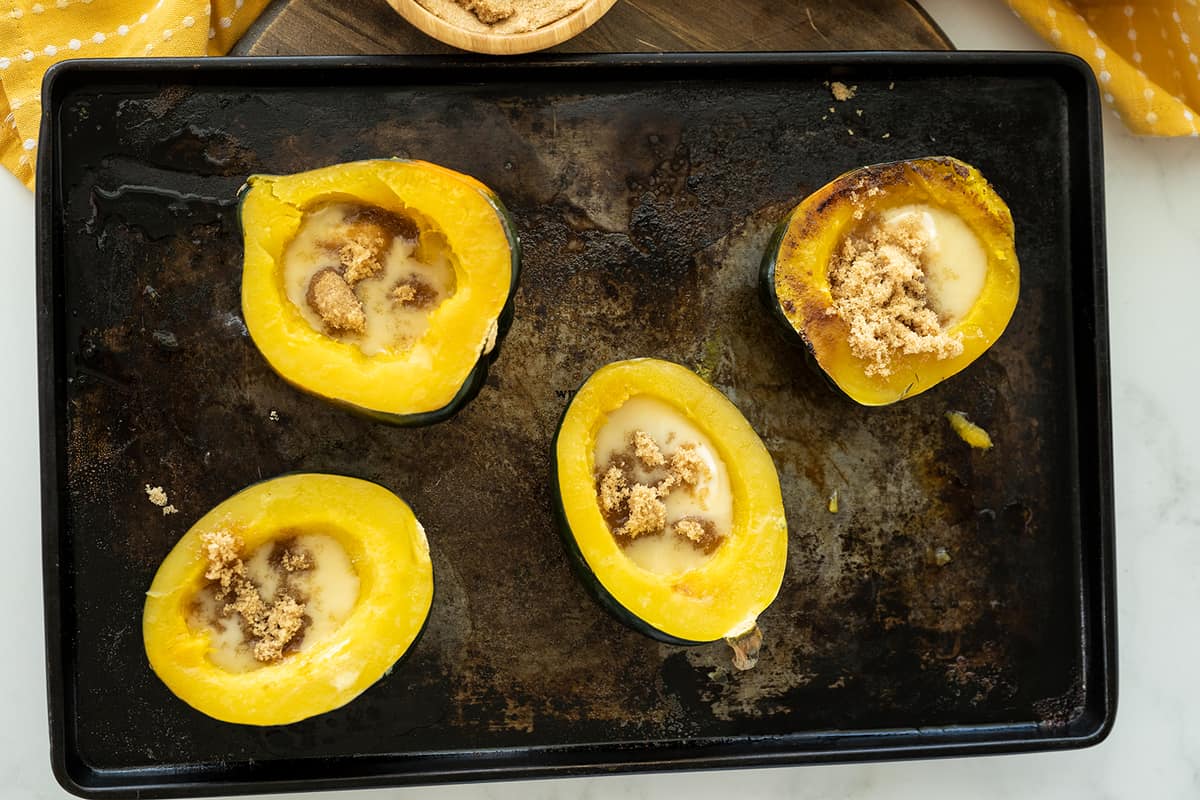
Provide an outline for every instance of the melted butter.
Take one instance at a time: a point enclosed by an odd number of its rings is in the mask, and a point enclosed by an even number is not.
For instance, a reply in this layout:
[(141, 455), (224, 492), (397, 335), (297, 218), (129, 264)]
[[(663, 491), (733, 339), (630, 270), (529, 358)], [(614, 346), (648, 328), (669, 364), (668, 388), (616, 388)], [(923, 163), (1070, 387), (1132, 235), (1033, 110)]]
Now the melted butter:
[[(366, 356), (411, 348), (428, 329), (430, 314), (456, 291), (455, 272), (446, 246), (425, 246), (417, 259), (418, 242), (397, 237), (385, 255), (384, 269), (379, 275), (359, 281), (353, 289), (363, 305), (366, 318), (366, 332), (361, 335), (330, 334), (325, 329), (320, 317), (307, 303), (308, 288), (314, 274), (323, 268), (339, 266), (338, 254), (327, 247), (326, 243), (338, 241), (338, 232), (346, 216), (355, 206), (334, 203), (306, 211), (298, 231), (283, 255), (283, 280), (288, 297), (313, 329), (339, 341), (356, 344)], [(435, 290), (435, 298), (426, 307), (404, 306), (393, 301), (391, 293), (399, 281), (414, 276)], [(426, 235), (430, 242), (438, 238)]]
[(707, 562), (711, 557), (677, 536), (668, 533), (638, 537), (623, 550), (624, 554), (642, 569), (661, 575), (673, 575), (697, 568)]
[(890, 209), (882, 214), (882, 225), (891, 225), (913, 216), (917, 217), (929, 239), (922, 261), (929, 307), (937, 313), (943, 325), (951, 325), (962, 319), (970, 310), (981, 293), (987, 275), (987, 257), (984, 247), (975, 234), (958, 215), (934, 206), (923, 204), (912, 204)]
[[(708, 468), (708, 476), (700, 480), (694, 491), (676, 489), (665, 496), (667, 534), (638, 536), (623, 552), (640, 567), (657, 574), (675, 574), (700, 566), (713, 557), (669, 531), (673, 523), (687, 517), (699, 517), (712, 522), (718, 535), (728, 536), (732, 528), (733, 514), (733, 497), (727, 469), (711, 440), (682, 414), (667, 403), (644, 395), (636, 395), (609, 414), (597, 434), (594, 455), (596, 465), (605, 465), (613, 455), (627, 449), (633, 432), (639, 430), (646, 432), (653, 438), (667, 460), (683, 443), (694, 443)], [(650, 483), (659, 477), (639, 465), (635, 473), (635, 480)]]
[[(360, 582), (349, 556), (335, 537), (322, 534), (305, 534), (294, 538), (293, 551), (307, 551), (312, 562), (312, 569), (286, 573), (292, 596), (305, 604), (304, 613), (309, 621), (299, 645), (293, 652), (301, 652), (333, 635), (350, 615), (358, 599)], [(207, 587), (196, 594), (188, 616), (188, 626), (194, 631), (204, 630), (210, 634), (210, 647), (207, 656), (214, 665), (231, 672), (245, 672), (267, 665), (254, 658), (252, 645), (246, 640), (238, 614), (223, 615), (223, 606), (211, 588)], [(284, 573), (269, 561), (274, 545), (272, 540), (259, 547), (244, 560), (247, 576), (258, 588), (259, 594), (267, 604), (273, 603), (281, 591)]]

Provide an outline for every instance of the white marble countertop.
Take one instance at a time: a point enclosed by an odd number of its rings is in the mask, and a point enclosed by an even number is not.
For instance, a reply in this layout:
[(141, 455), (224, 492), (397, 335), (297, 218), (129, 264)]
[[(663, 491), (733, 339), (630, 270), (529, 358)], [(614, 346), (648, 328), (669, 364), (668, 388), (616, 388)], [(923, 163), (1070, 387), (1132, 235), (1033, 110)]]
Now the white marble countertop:
[[(1081, 751), (918, 762), (605, 777), (311, 795), (332, 800), (337, 797), (517, 798), (686, 796), (695, 800), (762, 796), (850, 800), (1052, 798), (1060, 800), (1115, 798), (1200, 798), (1200, 696), (1194, 677), (1200, 650), (1196, 614), (1200, 612), (1200, 505), (1200, 417), (1191, 409), (1200, 392), (1191, 326), (1194, 299), (1200, 296), (1200, 140), (1143, 140), (1130, 136), (1115, 118), (1105, 115), (1105, 137), (1114, 424), (1120, 648), (1120, 705), (1114, 732), (1103, 744)], [(6, 244), (9, 282), (0, 295), (0, 375), (10, 376), (0, 384), (0, 504), (9, 518), (0, 535), (7, 550), (8, 575), (0, 584), (0, 608), (7, 608), (10, 642), (0, 667), (0, 798), (57, 798), (67, 796), (54, 782), (49, 765), (43, 652), (34, 302), (34, 198), (6, 173), (0, 175), (0, 240)], [(998, 1), (961, 3), (956, 0), (926, 0), (925, 6), (961, 49), (1043, 49), (1043, 44)]]

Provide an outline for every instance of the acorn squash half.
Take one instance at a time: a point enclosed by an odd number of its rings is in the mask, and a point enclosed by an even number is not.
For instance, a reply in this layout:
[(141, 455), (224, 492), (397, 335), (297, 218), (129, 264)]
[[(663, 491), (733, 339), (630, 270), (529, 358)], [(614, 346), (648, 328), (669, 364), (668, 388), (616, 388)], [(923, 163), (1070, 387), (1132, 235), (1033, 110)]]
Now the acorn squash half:
[[(288, 176), (252, 175), (242, 189), (240, 214), (245, 250), (242, 284), (242, 308), (247, 328), (258, 349), (277, 373), (298, 388), (388, 423), (410, 426), (442, 422), (464, 407), (479, 391), (511, 321), (520, 263), (520, 247), (515, 225), (497, 195), (474, 178), (423, 161), (371, 160), (340, 164)], [(396, 216), (413, 226), (422, 248), (436, 240), (453, 268), (454, 293), (428, 313), (428, 327), (413, 344), (367, 355), (353, 343), (339, 340), (311, 324), (289, 296), (283, 280), (284, 255), (308, 213), (330, 203), (349, 203)]]
[[(193, 525), (162, 562), (147, 593), (143, 618), (144, 645), (151, 667), (173, 693), (199, 711), (222, 721), (252, 725), (284, 725), (338, 708), (354, 699), (392, 668), (422, 632), (433, 598), (433, 575), (426, 534), (408, 506), (390, 491), (365, 480), (326, 474), (293, 474), (252, 485), (217, 505)], [(306, 539), (336, 542), (357, 581), (357, 592), (339, 620), (328, 620), (321, 637), (314, 636), (317, 624), (300, 629), (301, 647), (245, 669), (215, 659), (219, 635), (208, 621), (196, 617), (203, 596), (221, 584), (206, 577), (213, 564), (208, 545), (224, 534), (234, 534), (244, 546), (244, 565), (269, 563), (251, 556), (262, 547)], [(341, 586), (325, 583), (320, 590), (333, 593)], [(237, 646), (252, 647), (250, 638)]]
[[(868, 406), (886, 405), (920, 393), (960, 371), (985, 352), (1003, 333), (1014, 311), (1019, 294), (1019, 265), (1015, 250), (1013, 221), (1008, 207), (977, 169), (952, 157), (933, 157), (869, 166), (847, 172), (804, 199), (779, 225), (764, 255), (759, 285), (765, 304), (789, 337), (804, 345), (810, 357), (838, 389), (858, 403)], [(868, 374), (865, 361), (850, 350), (848, 324), (834, 312), (828, 270), (832, 259), (847, 237), (866, 221), (892, 209), (913, 205), (930, 206), (955, 214), (977, 238), (986, 257), (986, 271), (981, 290), (967, 312), (944, 327), (945, 333), (962, 341), (961, 353), (939, 359), (934, 353), (894, 354), (889, 375)]]
[[(666, 361), (644, 358), (611, 363), (594, 372), (574, 395), (563, 416), (554, 441), (554, 480), (561, 535), (582, 579), (599, 601), (626, 624), (652, 637), (672, 644), (695, 644), (725, 639), (734, 647), (734, 663), (742, 669), (753, 665), (762, 638), (755, 621), (780, 590), (787, 557), (787, 529), (779, 482), (771, 456), (742, 414), (724, 395), (687, 368)], [(731, 523), (722, 541), (700, 566), (666, 574), (644, 568), (631, 559), (601, 510), (596, 442), (610, 415), (623, 407), (631, 398), (647, 398), (667, 406), (707, 438), (726, 472), (732, 505)]]

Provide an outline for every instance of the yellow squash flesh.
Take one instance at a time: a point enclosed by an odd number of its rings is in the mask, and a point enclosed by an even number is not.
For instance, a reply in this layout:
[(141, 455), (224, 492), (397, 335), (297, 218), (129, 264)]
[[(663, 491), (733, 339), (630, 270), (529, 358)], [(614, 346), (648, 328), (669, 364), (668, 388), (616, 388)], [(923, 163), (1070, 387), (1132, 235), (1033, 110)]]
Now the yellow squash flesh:
[[(1014, 225), (1008, 207), (977, 169), (951, 157), (935, 157), (865, 167), (845, 174), (810, 195), (789, 214), (780, 233), (777, 247), (767, 253), (764, 272), (770, 299), (778, 306), (774, 309), (802, 339), (821, 368), (850, 398), (866, 406), (886, 405), (923, 392), (966, 367), (990, 347), (1004, 331), (1015, 309), (1019, 291), (1019, 266), (1014, 245)], [(849, 327), (840, 317), (827, 312), (834, 306), (826, 270), (842, 242), (859, 223), (854, 211), (862, 209), (869, 215), (908, 204), (929, 204), (958, 215), (980, 240), (989, 261), (983, 289), (970, 311), (946, 330), (951, 335), (962, 333), (963, 353), (940, 361), (933, 354), (895, 355), (890, 376), (867, 376), (863, 361), (853, 354), (848, 343)]]
[[(655, 359), (636, 359), (609, 364), (595, 372), (573, 397), (556, 437), (556, 472), (561, 510), (567, 531), (587, 569), (621, 610), (668, 637), (687, 642), (704, 642), (738, 636), (752, 630), (758, 616), (775, 599), (782, 582), (787, 553), (787, 529), (778, 477), (771, 456), (739, 410), (722, 394), (691, 371), (679, 365)], [(675, 408), (711, 440), (727, 468), (733, 496), (733, 524), (728, 538), (702, 566), (676, 576), (657, 575), (636, 565), (622, 551), (601, 514), (596, 491), (594, 450), (597, 435), (608, 415), (636, 394), (655, 398)]]
[[(432, 568), (425, 534), (409, 507), (391, 492), (369, 481), (326, 474), (294, 474), (255, 484), (222, 502), (193, 525), (162, 562), (147, 594), (143, 618), (144, 645), (152, 668), (177, 697), (207, 715), (228, 722), (255, 725), (289, 724), (339, 707), (354, 699), (382, 676), (407, 651), (422, 630), (432, 602), (433, 584)], [(188, 604), (206, 584), (201, 535), (220, 529), (232, 529), (243, 539), (247, 555), (266, 542), (301, 532), (317, 532), (334, 537), (346, 551), (360, 580), (359, 597), (350, 615), (332, 635), (278, 661), (247, 672), (231, 672), (214, 665), (207, 656), (211, 642), (207, 630), (192, 630), (187, 623)]]
[[(249, 177), (242, 199), (241, 215), (245, 249), (242, 292), (243, 316), (252, 339), (272, 367), (289, 382), (309, 392), (401, 423), (424, 422), (419, 416), (453, 406), (480, 361), (496, 345), (497, 323), (514, 289), (519, 252), (515, 232), (496, 196), (476, 179), (421, 161), (374, 160), (341, 164), (293, 175)], [(305, 210), (330, 202), (355, 202), (379, 207), (415, 219), (422, 233), (441, 232), (449, 246), (457, 290), (432, 312), (427, 332), (408, 350), (366, 356), (355, 344), (341, 342), (314, 329), (286, 295), (281, 265), (286, 248), (298, 231)]]

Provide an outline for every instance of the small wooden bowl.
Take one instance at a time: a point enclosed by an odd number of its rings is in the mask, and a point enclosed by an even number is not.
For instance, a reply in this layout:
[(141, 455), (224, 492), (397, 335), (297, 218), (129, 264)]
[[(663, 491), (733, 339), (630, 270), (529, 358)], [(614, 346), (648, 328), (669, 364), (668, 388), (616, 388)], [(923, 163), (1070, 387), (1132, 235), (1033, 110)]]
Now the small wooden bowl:
[(428, 10), (415, 0), (388, 0), (389, 4), (410, 23), (426, 34), (456, 48), (479, 53), (498, 55), (511, 55), (536, 51), (557, 45), (579, 34), (597, 21), (615, 4), (616, 0), (590, 0), (574, 12), (544, 27), (528, 32), (512, 34), (494, 34), (471, 31), (450, 23)]

